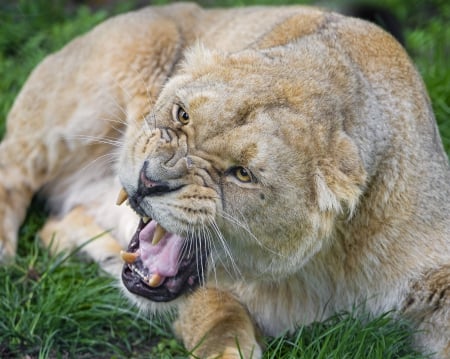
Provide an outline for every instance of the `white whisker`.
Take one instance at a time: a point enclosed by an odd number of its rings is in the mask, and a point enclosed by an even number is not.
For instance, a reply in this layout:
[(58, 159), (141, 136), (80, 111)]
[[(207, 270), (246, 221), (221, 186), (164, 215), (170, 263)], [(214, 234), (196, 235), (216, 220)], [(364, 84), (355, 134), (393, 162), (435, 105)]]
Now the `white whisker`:
[[(125, 135), (126, 131), (122, 128), (124, 127), (128, 126), (127, 125), (126, 121), (120, 120), (116, 120), (105, 118), (99, 120), (110, 123), (110, 128), (114, 130), (115, 132), (116, 133), (121, 135), (121, 136)], [(116, 126), (119, 125), (120, 127)]]
[[(211, 220), (210, 221), (210, 226), (214, 231), (216, 234), (216, 236), (220, 242), (221, 245), (227, 258), (229, 259), (231, 266), (238, 277), (242, 277), (240, 269), (239, 269), (237, 264), (235, 261), (226, 241), (217, 225), (217, 224), (213, 219)], [(224, 265), (225, 268), (229, 267), (221, 260), (223, 259), (219, 257), (219, 258)]]
[[(116, 166), (117, 162), (118, 155), (116, 153), (112, 152), (111, 153), (107, 153), (103, 155), (97, 157), (81, 168), (80, 168), (79, 172), (81, 173), (88, 170), (89, 169), (95, 165), (101, 163), (108, 165), (109, 163), (113, 169)], [(105, 162), (100, 162), (100, 161), (104, 161)]]
[(216, 285), (218, 284), (217, 276), (216, 263), (216, 259), (217, 255), (214, 255), (214, 250), (217, 254), (217, 250), (215, 249), (215, 245), (214, 236), (212, 235), (208, 226), (205, 226), (201, 229), (204, 233), (205, 238), (208, 238), (207, 242), (208, 244), (208, 250), (210, 254), (209, 257), (210, 262), (208, 267), (212, 272), (213, 273)]
[[(262, 248), (270, 253), (278, 256), (282, 256), (281, 254), (268, 247), (261, 242), (251, 231), (247, 223), (244, 222), (244, 223), (239, 220), (235, 217), (225, 212), (220, 212), (219, 215), (224, 219), (236, 226), (243, 229), (250, 237), (252, 239)], [(241, 213), (240, 216), (244, 220), (246, 219), (245, 218)]]
[(200, 235), (200, 239), (198, 240), (200, 252), (200, 269), (201, 273), (200, 278), (204, 282), (199, 284), (204, 285), (205, 281), (205, 263), (203, 263), (203, 257), (202, 253), (204, 253), (203, 251), (207, 249), (201, 247), (204, 245), (204, 240)]
[[(144, 70), (130, 68), (129, 70), (134, 72), (137, 77), (141, 82), (142, 86), (145, 90), (146, 94), (146, 103), (147, 107), (148, 109), (152, 109), (155, 103), (156, 99), (152, 95), (150, 90), (149, 83), (154, 83), (154, 82), (146, 80), (145, 77), (142, 72)], [(149, 130), (147, 120), (148, 114), (142, 114), (143, 126), (144, 133), (147, 135), (149, 133), (144, 131)], [(131, 100), (133, 97), (123, 86), (119, 85), (122, 89), (129, 97)], [(142, 106), (145, 108), (146, 106)]]
[[(118, 116), (114, 116), (116, 117), (116, 119), (105, 117), (103, 118), (99, 118), (99, 120), (101, 120), (105, 122), (108, 122), (121, 125), (122, 126), (128, 126), (127, 120)], [(122, 131), (121, 129), (120, 131)]]
[(115, 147), (120, 147), (124, 146), (122, 141), (115, 138), (105, 137), (106, 136), (101, 137), (84, 135), (72, 135), (74, 136), (70, 136), (74, 139), (78, 139), (85, 140), (91, 142), (95, 144), (106, 144), (111, 145)]

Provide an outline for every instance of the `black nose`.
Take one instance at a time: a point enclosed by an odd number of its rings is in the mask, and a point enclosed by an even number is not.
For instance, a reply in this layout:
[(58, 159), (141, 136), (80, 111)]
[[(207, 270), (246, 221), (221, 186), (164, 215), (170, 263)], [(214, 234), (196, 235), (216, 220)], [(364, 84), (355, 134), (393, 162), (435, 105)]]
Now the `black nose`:
[[(170, 180), (166, 181), (157, 181), (151, 178), (148, 168), (148, 162), (146, 161), (142, 167), (139, 176), (138, 184), (136, 192), (129, 197), (129, 201), (132, 208), (134, 208), (138, 213), (141, 206), (141, 202), (147, 197), (161, 195), (177, 190), (183, 186), (179, 183), (172, 181), (172, 184)], [(145, 213), (140, 213), (143, 215)]]
[(138, 189), (137, 193), (141, 195), (142, 197), (154, 195), (161, 194), (171, 191), (169, 184), (163, 181), (156, 181), (152, 180), (151, 176), (148, 171), (148, 161), (145, 161), (140, 171), (138, 185)]

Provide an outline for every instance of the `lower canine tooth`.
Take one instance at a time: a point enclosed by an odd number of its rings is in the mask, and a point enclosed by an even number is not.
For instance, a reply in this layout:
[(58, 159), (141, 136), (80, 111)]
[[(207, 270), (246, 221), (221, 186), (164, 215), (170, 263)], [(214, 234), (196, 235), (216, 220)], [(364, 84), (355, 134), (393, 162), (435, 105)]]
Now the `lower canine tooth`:
[(120, 253), (122, 260), (128, 264), (132, 264), (136, 261), (139, 256), (138, 253), (134, 252), (135, 253), (130, 252), (122, 251)]
[(156, 226), (154, 235), (152, 241), (152, 245), (154, 245), (158, 244), (163, 237), (166, 233), (166, 231), (161, 225), (157, 224)]
[(143, 219), (142, 220), (144, 224), (146, 224), (152, 219), (149, 217), (145, 216), (141, 218)]
[(148, 281), (149, 286), (151, 287), (155, 287), (159, 286), (162, 282), (163, 279), (159, 274), (155, 273), (151, 275)]
[(120, 190), (116, 201), (116, 204), (120, 206), (123, 203), (128, 199), (128, 195), (124, 188), (120, 188), (122, 189)]

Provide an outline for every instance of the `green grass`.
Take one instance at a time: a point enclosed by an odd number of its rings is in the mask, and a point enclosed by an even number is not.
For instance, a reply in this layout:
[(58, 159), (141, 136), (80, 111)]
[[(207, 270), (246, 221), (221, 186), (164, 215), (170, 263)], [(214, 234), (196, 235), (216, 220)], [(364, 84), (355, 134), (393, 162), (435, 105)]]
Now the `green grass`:
[(27, 354), (44, 358), (61, 356), (83, 358), (96, 357), (95, 353), (108, 353), (108, 356), (125, 357), (133, 353), (134, 348), (150, 351), (157, 337), (166, 336), (167, 330), (156, 321), (152, 322), (144, 317), (139, 317), (116, 292), (113, 280), (99, 275), (96, 266), (86, 264), (66, 256), (49, 257), (47, 253), (34, 244), (26, 258), (20, 256), (14, 266), (1, 268), (0, 274), (5, 280), (2, 297), (8, 299), (1, 302), (0, 339), (1, 344), (0, 357), (19, 357)]
[(388, 313), (377, 318), (369, 318), (362, 315), (353, 315), (349, 313), (343, 313), (334, 316), (323, 322), (300, 328), (293, 337), (282, 337), (271, 341), (267, 347), (265, 358), (269, 359), (282, 358), (348, 358), (354, 359), (359, 358), (363, 359), (370, 358), (390, 359), (397, 358), (424, 358), (420, 354), (410, 349), (410, 334), (406, 325), (393, 320)]
[[(15, 264), (0, 267), (0, 358), (12, 358), (29, 356), (33, 358), (165, 358), (186, 357), (186, 353), (178, 342), (174, 340), (166, 318), (150, 318), (140, 314), (124, 299), (113, 280), (102, 273), (94, 263), (85, 263), (74, 254), (51, 257), (46, 249), (41, 248), (35, 234), (45, 217), (39, 203), (35, 203), (21, 231), (18, 255)], [(0, 3), (0, 138), (4, 132), (4, 120), (14, 98), (31, 70), (46, 54), (59, 48), (76, 35), (86, 31), (115, 12), (124, 11), (132, 6), (129, 2), (110, 12), (102, 11), (92, 12), (84, 7), (70, 12), (57, 1), (38, 0), (30, 1), (23, 0), (11, 5)], [(408, 328), (403, 324), (394, 321), (387, 315), (370, 319), (344, 312), (324, 322), (301, 328), (295, 335), (274, 339), (267, 339), (265, 358), (422, 358), (410, 348)], [(423, 76), (429, 91), (446, 149), (450, 152), (450, 103), (449, 99), (450, 69), (448, 65), (450, 37), (450, 5), (445, 1), (417, 1), (386, 0), (377, 2), (390, 6), (405, 25), (406, 46)], [(219, 3), (227, 6), (249, 4), (257, 1), (224, 0)], [(258, 1), (267, 4), (293, 3), (296, 1)]]

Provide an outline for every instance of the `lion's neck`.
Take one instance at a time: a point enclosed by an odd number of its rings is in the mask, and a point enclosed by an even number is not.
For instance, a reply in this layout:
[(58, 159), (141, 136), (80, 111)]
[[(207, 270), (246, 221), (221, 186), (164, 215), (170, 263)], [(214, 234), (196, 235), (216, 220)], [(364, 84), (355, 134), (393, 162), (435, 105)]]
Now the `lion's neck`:
[[(288, 329), (293, 330), (300, 325), (305, 325), (315, 321), (323, 320), (338, 312), (355, 310), (375, 314), (382, 313), (397, 308), (400, 299), (406, 295), (407, 280), (398, 281), (382, 288), (377, 288), (373, 281), (363, 275), (350, 274), (346, 272), (345, 259), (340, 256), (332, 256), (327, 263), (325, 258), (316, 258), (303, 267), (297, 274), (279, 281), (239, 281), (229, 282), (226, 288), (231, 289), (257, 320), (258, 324), (265, 334), (275, 336), (282, 334)], [(357, 277), (355, 281), (350, 280), (350, 276)]]

